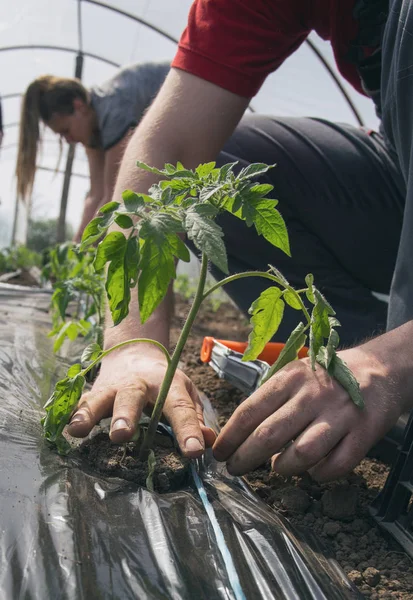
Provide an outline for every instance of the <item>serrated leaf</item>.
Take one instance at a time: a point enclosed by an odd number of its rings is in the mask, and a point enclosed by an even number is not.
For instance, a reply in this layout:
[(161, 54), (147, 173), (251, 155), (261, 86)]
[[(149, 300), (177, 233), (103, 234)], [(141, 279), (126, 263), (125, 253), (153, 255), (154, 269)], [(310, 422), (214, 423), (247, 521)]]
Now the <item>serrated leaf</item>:
[(109, 227), (113, 222), (114, 218), (114, 213), (108, 212), (107, 214), (103, 214), (100, 216), (98, 216), (91, 220), (86, 227), (83, 233), (81, 242), (80, 246), (80, 250), (82, 251), (86, 250), (89, 246), (102, 237)]
[(110, 263), (107, 274), (105, 286), (114, 325), (118, 325), (129, 313), (130, 293), (130, 288), (135, 285), (138, 276), (139, 262), (139, 249), (137, 237), (130, 237)]
[(284, 220), (278, 210), (274, 209), (274, 205), (273, 200), (265, 199), (263, 200), (259, 200), (254, 203), (254, 207), (255, 211), (254, 216), (254, 223), (257, 233), (265, 238), (270, 243), (284, 252), (289, 256), (291, 255), (288, 235)]
[(210, 200), (213, 196), (223, 188), (225, 184), (223, 182), (222, 184), (216, 185), (205, 186), (200, 190), (199, 195), (199, 200), (202, 202), (206, 202)]
[(174, 234), (170, 234), (167, 238), (170, 246), (174, 255), (181, 260), (185, 262), (190, 262), (190, 253), (188, 249), (184, 243), (178, 235)]
[(275, 164), (271, 165), (260, 163), (252, 163), (246, 167), (241, 170), (237, 177), (238, 180), (248, 179), (265, 173), (276, 166)]
[(298, 299), (296, 294), (289, 290), (287, 290), (283, 293), (283, 297), (286, 303), (291, 307), (296, 310), (301, 310), (302, 306), (300, 300)]
[(48, 441), (57, 445), (60, 450), (66, 446), (62, 440), (62, 433), (71, 416), (72, 412), (80, 400), (85, 382), (85, 378), (79, 374), (73, 377), (67, 377), (57, 382), (53, 393), (47, 402), (44, 407), (46, 415), (42, 421), (43, 425), (44, 436)]
[(139, 195), (134, 192), (130, 190), (125, 190), (122, 194), (122, 198), (124, 202), (125, 207), (128, 212), (136, 213), (145, 207), (145, 200), (143, 196)]
[(224, 164), (218, 171), (218, 175), (217, 179), (221, 182), (226, 181), (232, 172), (234, 168), (238, 163), (240, 161), (235, 161), (235, 162)]
[(212, 262), (222, 271), (226, 274), (228, 273), (227, 257), (224, 243), (222, 238), (223, 234), (222, 228), (214, 222), (193, 210), (189, 209), (185, 215), (184, 226), (188, 236), (194, 243), (194, 244), (201, 252), (206, 254), (208, 258)]
[(138, 294), (140, 313), (140, 319), (143, 324), (146, 321), (164, 298), (171, 280), (176, 276), (174, 258), (171, 247), (167, 240), (166, 236), (160, 236), (159, 231), (157, 236), (146, 237), (141, 253), (141, 270), (138, 285)]
[(258, 299), (254, 301), (249, 310), (252, 315), (251, 322), (253, 329), (249, 335), (248, 346), (242, 358), (243, 361), (251, 360), (255, 360), (262, 351), (267, 342), (271, 339), (278, 329), (283, 317), (284, 309), (284, 303), (281, 298), (282, 292), (279, 288), (271, 287), (265, 290), (260, 295)]
[(283, 368), (288, 363), (298, 359), (298, 353), (305, 344), (307, 336), (304, 332), (305, 327), (304, 323), (300, 322), (290, 335), (284, 347), (280, 353), (278, 358), (271, 368), (266, 378), (267, 379), (270, 377), (276, 372)]
[(53, 347), (53, 351), (56, 352), (60, 349), (65, 339), (67, 338), (71, 341), (75, 341), (78, 335), (86, 336), (89, 331), (91, 327), (91, 323), (83, 320), (78, 321), (80, 322), (69, 321), (63, 324), (56, 336)]
[(206, 178), (214, 169), (216, 164), (215, 162), (208, 162), (210, 163), (205, 163), (198, 166), (195, 170), (196, 173), (200, 179)]
[(329, 339), (331, 327), (329, 320), (329, 316), (334, 316), (335, 313), (331, 306), (320, 292), (313, 286), (315, 304), (311, 313), (310, 334), (310, 343), (309, 354), (313, 371), (315, 368), (316, 358), (320, 349), (324, 344), (324, 339)]
[(87, 362), (96, 360), (101, 353), (102, 349), (98, 343), (94, 342), (94, 343), (89, 344), (84, 350), (81, 357), (81, 363), (85, 363)]
[(308, 289), (305, 291), (308, 300), (313, 304), (315, 304), (314, 289), (313, 285), (314, 281), (314, 276), (310, 273), (305, 277), (305, 281)]
[(154, 167), (151, 167), (144, 163), (140, 161), (137, 161), (136, 164), (137, 167), (142, 169), (148, 172), (150, 172), (157, 175), (164, 176), (168, 176), (168, 172), (165, 170), (160, 170)]
[(274, 186), (270, 184), (254, 184), (249, 190), (249, 192), (256, 196), (261, 198), (265, 196), (274, 189)]
[(119, 208), (120, 204), (119, 202), (113, 201), (105, 204), (99, 209), (99, 213), (103, 215), (103, 214), (107, 214), (112, 213)]
[(98, 245), (94, 262), (94, 267), (96, 271), (101, 271), (105, 265), (119, 254), (123, 254), (126, 243), (126, 236), (121, 232), (115, 231), (109, 233)]
[(118, 214), (115, 218), (114, 220), (117, 225), (123, 229), (131, 229), (134, 225), (133, 221), (131, 217), (125, 214)]
[(75, 363), (68, 369), (67, 373), (67, 377), (71, 378), (74, 377), (80, 373), (82, 369), (82, 365), (79, 363)]
[(359, 384), (352, 372), (344, 361), (339, 356), (335, 354), (331, 362), (329, 371), (332, 377), (334, 377), (347, 392), (353, 402), (358, 408), (363, 409), (365, 405)]
[(336, 349), (339, 343), (339, 337), (337, 332), (332, 329), (326, 346), (321, 346), (317, 354), (316, 361), (323, 366), (329, 373), (331, 376), (331, 369), (330, 367), (333, 359), (336, 353)]

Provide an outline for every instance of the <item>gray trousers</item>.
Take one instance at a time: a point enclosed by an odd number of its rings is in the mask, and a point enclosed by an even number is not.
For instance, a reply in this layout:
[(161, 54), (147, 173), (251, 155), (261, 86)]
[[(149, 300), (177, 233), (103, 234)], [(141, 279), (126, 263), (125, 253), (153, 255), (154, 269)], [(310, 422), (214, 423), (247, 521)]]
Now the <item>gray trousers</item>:
[(384, 35), (381, 91), (382, 131), (387, 144), (395, 151), (406, 188), (406, 201), (396, 264), (391, 289), (387, 326), (389, 330), (397, 327), (413, 318), (413, 161), (412, 145), (413, 137), (413, 0), (390, 0), (389, 5), (390, 11)]

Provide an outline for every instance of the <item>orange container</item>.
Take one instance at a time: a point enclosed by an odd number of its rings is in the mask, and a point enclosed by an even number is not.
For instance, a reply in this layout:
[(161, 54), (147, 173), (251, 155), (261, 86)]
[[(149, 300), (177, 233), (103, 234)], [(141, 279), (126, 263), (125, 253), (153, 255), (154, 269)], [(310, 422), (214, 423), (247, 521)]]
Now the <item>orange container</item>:
[[(243, 354), (248, 344), (245, 342), (238, 342), (234, 341), (217, 339), (208, 336), (204, 338), (203, 343), (201, 348), (200, 357), (203, 362), (206, 363), (210, 361), (212, 349), (215, 342), (218, 342), (233, 350)], [(264, 348), (263, 352), (257, 358), (264, 361), (271, 365), (275, 362), (285, 345), (284, 343), (270, 342)], [(308, 347), (303, 347), (298, 354), (299, 359), (308, 356)]]

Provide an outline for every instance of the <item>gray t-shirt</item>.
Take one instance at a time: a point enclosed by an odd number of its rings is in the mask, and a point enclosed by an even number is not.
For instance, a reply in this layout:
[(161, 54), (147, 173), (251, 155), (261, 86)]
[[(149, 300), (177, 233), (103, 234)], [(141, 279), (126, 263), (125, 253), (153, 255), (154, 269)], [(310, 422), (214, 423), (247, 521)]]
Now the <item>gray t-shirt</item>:
[(122, 69), (113, 77), (102, 84), (91, 88), (90, 92), (92, 105), (96, 113), (100, 136), (100, 145), (106, 151), (122, 139), (130, 128), (137, 125), (161, 87), (170, 69), (170, 63), (146, 63), (129, 66)]

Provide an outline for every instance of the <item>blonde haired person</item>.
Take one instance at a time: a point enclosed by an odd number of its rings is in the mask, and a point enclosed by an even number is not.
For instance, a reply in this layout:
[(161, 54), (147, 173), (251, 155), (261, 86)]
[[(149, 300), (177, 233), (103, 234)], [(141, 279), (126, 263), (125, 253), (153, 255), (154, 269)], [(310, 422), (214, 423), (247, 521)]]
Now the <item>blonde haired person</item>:
[(46, 75), (37, 78), (28, 87), (23, 97), (20, 128), (19, 146), (16, 170), (18, 195), (24, 199), (30, 194), (35, 178), (37, 152), (41, 143), (41, 122), (69, 143), (81, 143), (85, 148), (89, 164), (90, 178), (90, 190), (85, 200), (81, 222), (74, 241), (79, 241), (86, 225), (94, 216), (99, 207), (111, 199), (119, 166), (129, 137), (156, 95), (169, 71), (169, 63), (148, 63), (126, 67), (101, 85), (86, 89), (79, 80)]

